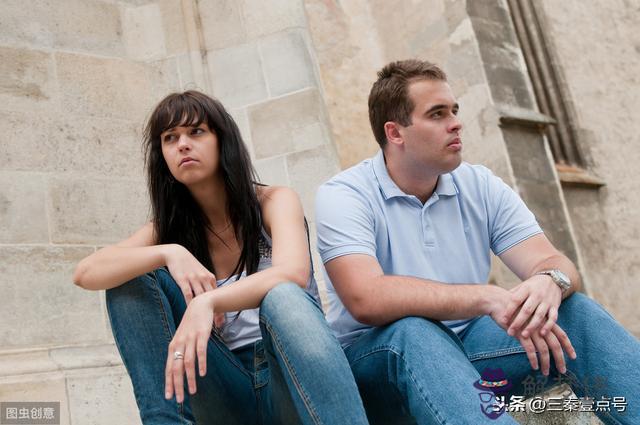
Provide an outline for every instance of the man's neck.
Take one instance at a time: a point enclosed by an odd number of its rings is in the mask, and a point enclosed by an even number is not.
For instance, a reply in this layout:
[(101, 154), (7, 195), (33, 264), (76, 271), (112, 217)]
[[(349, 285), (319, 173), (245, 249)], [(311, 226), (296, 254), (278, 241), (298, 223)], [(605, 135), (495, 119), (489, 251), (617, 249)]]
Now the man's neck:
[(387, 171), (390, 177), (399, 188), (406, 194), (415, 196), (424, 204), (432, 195), (437, 185), (439, 174), (429, 173), (428, 170), (423, 169), (418, 172), (411, 167), (400, 163), (400, 161), (387, 161), (385, 158), (385, 163)]

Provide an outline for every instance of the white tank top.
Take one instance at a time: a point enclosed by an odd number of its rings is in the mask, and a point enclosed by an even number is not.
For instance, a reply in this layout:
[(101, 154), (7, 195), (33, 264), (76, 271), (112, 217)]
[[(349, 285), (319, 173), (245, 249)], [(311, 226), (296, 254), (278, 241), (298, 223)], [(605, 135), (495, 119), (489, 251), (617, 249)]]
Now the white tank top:
[[(255, 308), (239, 312), (229, 312), (225, 313), (225, 324), (222, 329), (221, 335), (224, 341), (230, 350), (234, 350), (252, 343), (262, 338), (259, 326), (259, 308)], [(259, 240), (259, 253), (260, 257), (257, 271), (261, 271), (272, 266), (272, 241), (270, 237), (263, 228)], [(318, 289), (313, 274), (313, 265), (312, 265), (309, 279), (307, 283), (306, 291), (315, 298), (319, 303)], [(219, 287), (231, 285), (238, 280), (236, 275), (223, 280), (218, 280), (217, 283)], [(240, 276), (240, 280), (247, 275), (244, 271)]]

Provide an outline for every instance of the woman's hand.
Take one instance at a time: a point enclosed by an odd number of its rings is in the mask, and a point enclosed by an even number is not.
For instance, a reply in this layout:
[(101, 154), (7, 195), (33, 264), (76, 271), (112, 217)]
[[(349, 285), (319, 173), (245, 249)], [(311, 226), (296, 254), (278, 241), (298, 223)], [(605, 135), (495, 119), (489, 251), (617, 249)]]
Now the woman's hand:
[(177, 403), (182, 403), (184, 399), (184, 376), (186, 372), (189, 393), (193, 394), (197, 391), (195, 370), (196, 357), (200, 376), (205, 376), (206, 370), (207, 347), (213, 324), (214, 309), (211, 295), (194, 298), (187, 308), (180, 324), (169, 346), (165, 372), (165, 399), (171, 399), (175, 393)]
[[(214, 274), (207, 269), (185, 248), (180, 245), (172, 244), (167, 246), (165, 253), (165, 263), (170, 273), (180, 288), (188, 306), (193, 298), (203, 293), (211, 291), (217, 287), (217, 281)], [(216, 313), (214, 319), (216, 327), (220, 328), (224, 325), (225, 319), (224, 313)]]

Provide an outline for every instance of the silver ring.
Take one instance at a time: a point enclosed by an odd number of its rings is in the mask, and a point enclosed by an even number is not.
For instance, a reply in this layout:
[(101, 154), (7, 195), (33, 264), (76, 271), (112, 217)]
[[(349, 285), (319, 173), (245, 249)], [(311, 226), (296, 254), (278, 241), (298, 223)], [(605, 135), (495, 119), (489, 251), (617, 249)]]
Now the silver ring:
[(184, 357), (183, 353), (179, 351), (175, 351), (173, 354), (174, 360), (176, 360), (183, 359)]

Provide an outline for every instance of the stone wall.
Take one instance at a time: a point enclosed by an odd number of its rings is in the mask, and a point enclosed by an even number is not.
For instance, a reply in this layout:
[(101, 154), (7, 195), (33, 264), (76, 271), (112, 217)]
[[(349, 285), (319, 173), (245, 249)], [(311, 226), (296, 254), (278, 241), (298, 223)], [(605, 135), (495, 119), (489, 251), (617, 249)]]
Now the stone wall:
[(171, 91), (196, 88), (220, 98), (237, 120), (263, 182), (291, 186), (299, 192), (313, 228), (313, 197), (317, 186), (339, 170), (325, 115), (325, 108), (302, 1), (136, 0), (69, 0), (53, 2), (7, 0), (0, 11), (0, 245), (0, 298), (4, 304), (0, 314), (0, 401), (61, 401), (62, 424), (135, 423), (139, 421), (130, 383), (114, 346), (104, 304), (104, 293), (84, 291), (72, 285), (71, 274), (78, 261), (100, 247), (126, 237), (148, 220), (149, 214), (141, 150), (141, 129), (154, 104)]
[[(637, 119), (640, 46), (638, 6), (632, 0), (541, 2), (546, 27), (582, 132), (581, 144), (592, 172), (608, 184), (601, 190), (560, 187), (551, 167), (547, 171), (545, 185), (561, 199), (562, 212), (528, 195), (523, 169), (516, 169), (530, 147), (537, 161), (550, 161), (540, 134), (525, 134), (535, 142), (518, 147), (522, 134), (501, 128), (505, 104), (535, 111), (524, 64), (513, 38), (507, 43), (499, 20), (505, 18), (505, 0), (424, 0), (418, 3), (402, 0), (69, 0), (55, 2), (4, 0), (0, 16), (0, 274), (4, 277), (0, 289), (0, 401), (61, 401), (62, 424), (137, 423), (137, 413), (130, 384), (114, 346), (104, 306), (104, 293), (83, 291), (72, 284), (71, 275), (76, 262), (96, 249), (125, 237), (149, 219), (140, 145), (141, 127), (154, 104), (170, 91), (197, 88), (220, 98), (237, 120), (263, 182), (292, 186), (300, 194), (313, 231), (315, 187), (335, 173), (373, 154), (377, 149), (367, 119), (367, 96), (377, 70), (388, 61), (410, 57), (426, 58), (444, 66), (461, 107), (466, 160), (487, 165), (523, 195), (551, 223), (563, 222), (553, 233), (572, 242), (591, 295), (606, 306), (627, 328), (640, 335), (640, 317), (634, 303), (640, 295), (634, 283), (640, 275), (638, 206), (640, 197), (633, 189), (638, 177), (640, 123)], [(491, 280), (509, 287), (514, 277), (502, 267), (495, 267)], [(514, 67), (496, 71), (499, 62)]]
[(544, 0), (540, 2), (547, 36), (559, 65), (580, 132), (578, 142), (587, 159), (589, 171), (604, 180), (606, 186), (600, 189), (565, 187), (564, 194), (584, 261), (584, 271), (591, 295), (603, 305), (636, 336), (640, 336), (640, 315), (637, 304), (640, 294), (640, 225), (640, 193), (637, 188), (640, 171), (640, 122), (637, 112), (640, 108), (640, 32), (640, 4), (634, 1), (614, 0), (603, 2), (583, 2), (574, 0), (559, 2)]

